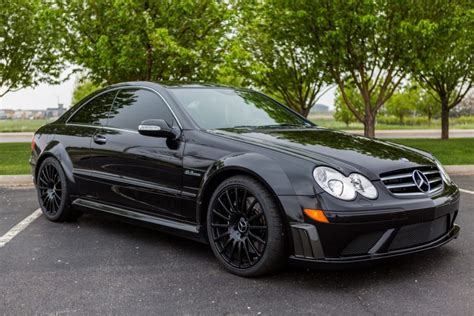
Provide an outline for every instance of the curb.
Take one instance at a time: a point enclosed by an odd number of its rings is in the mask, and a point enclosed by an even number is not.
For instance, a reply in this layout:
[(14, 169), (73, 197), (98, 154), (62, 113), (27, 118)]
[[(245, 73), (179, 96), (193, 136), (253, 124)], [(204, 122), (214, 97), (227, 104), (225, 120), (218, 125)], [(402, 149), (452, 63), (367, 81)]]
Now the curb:
[(474, 175), (474, 165), (446, 165), (444, 167), (449, 174), (450, 175)]
[[(33, 187), (32, 176), (30, 175), (6, 175), (4, 176), (0, 176), (0, 187)], [(448, 165), (444, 166), (447, 171), (450, 175), (459, 175), (463, 176), (474, 175), (474, 165)]]
[(32, 176), (30, 175), (6, 175), (4, 176), (0, 176), (0, 187), (32, 187), (33, 185)]

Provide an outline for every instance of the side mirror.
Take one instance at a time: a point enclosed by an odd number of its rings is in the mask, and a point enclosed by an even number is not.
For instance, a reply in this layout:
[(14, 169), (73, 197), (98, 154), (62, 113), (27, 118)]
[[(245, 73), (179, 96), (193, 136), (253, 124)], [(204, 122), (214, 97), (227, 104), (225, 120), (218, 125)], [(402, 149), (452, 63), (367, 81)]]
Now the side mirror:
[(150, 119), (148, 120), (142, 121), (138, 127), (138, 132), (142, 135), (158, 137), (170, 139), (175, 139), (180, 135), (177, 131), (168, 125), (166, 121), (161, 119)]

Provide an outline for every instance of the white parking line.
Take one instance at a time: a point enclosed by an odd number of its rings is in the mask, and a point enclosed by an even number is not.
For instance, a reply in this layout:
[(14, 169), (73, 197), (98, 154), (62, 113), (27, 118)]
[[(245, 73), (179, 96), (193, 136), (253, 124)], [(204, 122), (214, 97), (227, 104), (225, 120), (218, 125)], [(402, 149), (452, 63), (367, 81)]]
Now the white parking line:
[(4, 246), (9, 242), (17, 235), (27, 227), (34, 221), (42, 214), (41, 209), (37, 209), (30, 215), (16, 225), (7, 232), (7, 233), (0, 237), (0, 249)]
[(474, 196), (474, 191), (471, 191), (459, 188), (461, 189), (458, 189), (462, 192), (470, 194), (473, 194)]

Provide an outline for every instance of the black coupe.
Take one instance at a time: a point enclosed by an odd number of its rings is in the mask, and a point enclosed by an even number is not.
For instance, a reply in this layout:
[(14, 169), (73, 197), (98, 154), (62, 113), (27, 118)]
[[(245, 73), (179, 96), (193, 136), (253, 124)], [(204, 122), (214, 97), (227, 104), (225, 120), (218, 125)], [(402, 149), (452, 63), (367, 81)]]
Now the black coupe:
[(243, 276), (255, 276), (275, 271), (289, 260), (303, 264), (328, 264), (342, 265), (387, 258), (427, 250), (440, 246), (457, 237), (460, 229), (454, 222), (458, 211), (460, 193), (438, 161), (428, 153), (388, 142), (356, 136), (319, 127), (271, 98), (251, 90), (203, 84), (161, 84), (149, 82), (131, 82), (114, 85), (96, 92), (82, 100), (57, 120), (40, 128), (34, 135), (31, 160), (32, 170), (41, 208), (50, 221), (76, 220), (84, 212), (97, 212), (153, 226), (165, 231), (209, 243), (217, 259), (231, 272)]

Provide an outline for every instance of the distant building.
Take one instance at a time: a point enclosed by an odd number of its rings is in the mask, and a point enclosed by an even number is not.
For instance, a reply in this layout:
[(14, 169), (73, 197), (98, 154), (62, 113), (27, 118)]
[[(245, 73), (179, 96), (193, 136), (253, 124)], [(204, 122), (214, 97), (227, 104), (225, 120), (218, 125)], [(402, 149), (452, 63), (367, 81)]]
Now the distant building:
[(45, 117), (48, 118), (55, 118), (60, 116), (65, 113), (65, 109), (62, 103), (59, 103), (57, 108), (47, 108), (45, 113)]
[(15, 113), (15, 111), (10, 109), (2, 109), (4, 110), (0, 110), (0, 119), (12, 119), (14, 117)]
[(329, 113), (329, 106), (322, 104), (316, 104), (312, 107), (311, 112), (312, 113), (317, 113), (324, 114)]
[(21, 110), (3, 109), (5, 110), (0, 110), (0, 120), (11, 119), (44, 119), (45, 117), (45, 111), (43, 110)]

